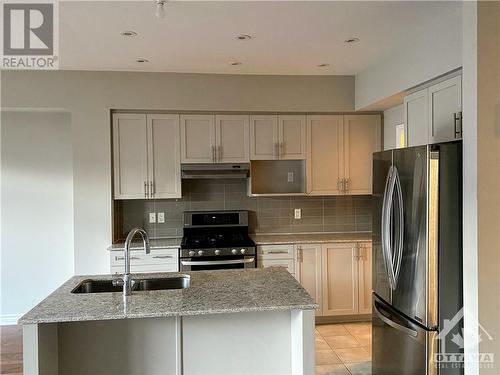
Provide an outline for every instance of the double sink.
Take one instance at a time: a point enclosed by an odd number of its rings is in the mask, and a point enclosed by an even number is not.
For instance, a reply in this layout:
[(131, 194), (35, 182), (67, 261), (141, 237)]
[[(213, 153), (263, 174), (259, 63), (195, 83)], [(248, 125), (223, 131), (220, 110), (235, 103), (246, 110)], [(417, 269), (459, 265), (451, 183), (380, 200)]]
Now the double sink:
[[(182, 289), (189, 287), (190, 283), (190, 276), (179, 276), (177, 277), (156, 278), (138, 279), (133, 281), (132, 287), (132, 291), (150, 291), (159, 290)], [(70, 293), (77, 294), (102, 293), (119, 292), (123, 291), (123, 285), (118, 285), (112, 280), (97, 280), (87, 279), (79, 283)]]

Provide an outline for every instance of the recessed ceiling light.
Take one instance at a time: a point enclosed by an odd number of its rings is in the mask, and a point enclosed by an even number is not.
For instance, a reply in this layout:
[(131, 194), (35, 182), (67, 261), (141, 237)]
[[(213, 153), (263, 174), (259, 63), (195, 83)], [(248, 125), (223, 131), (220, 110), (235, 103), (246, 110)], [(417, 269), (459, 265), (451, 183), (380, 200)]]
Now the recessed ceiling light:
[(236, 36), (235, 35), (235, 39), (243, 41), (252, 39), (252, 36), (247, 34), (241, 34)]
[(137, 36), (137, 33), (135, 31), (127, 30), (129, 31), (124, 31), (119, 34), (123, 36), (126, 37), (133, 37)]
[(243, 63), (238, 61), (235, 61), (228, 63), (232, 66), (241, 66), (242, 64)]
[(346, 39), (344, 42), (348, 44), (351, 44), (356, 43), (360, 41), (360, 39), (356, 37), (351, 37), (353, 38)]
[(149, 63), (149, 60), (142, 58), (140, 58), (135, 61), (138, 63)]
[(318, 67), (327, 67), (331, 65), (328, 63), (321, 63), (316, 66)]

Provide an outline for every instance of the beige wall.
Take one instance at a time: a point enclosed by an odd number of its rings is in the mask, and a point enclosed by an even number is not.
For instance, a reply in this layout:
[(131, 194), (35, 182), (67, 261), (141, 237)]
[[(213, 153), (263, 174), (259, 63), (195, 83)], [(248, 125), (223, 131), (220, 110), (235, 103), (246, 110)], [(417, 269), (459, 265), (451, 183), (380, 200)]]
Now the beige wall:
[(500, 366), (500, 239), (499, 233), (500, 229), (500, 2), (478, 2), (477, 77), (478, 84), (477, 103), (477, 166), (478, 250), (478, 273), (479, 321), (495, 340), (489, 341), (483, 332), (481, 336), (483, 340), (480, 344), (480, 351), (496, 353), (496, 369), (481, 369), (480, 374), (498, 374)]
[(31, 108), (60, 108), (68, 110), (71, 114), (73, 147), (75, 270), (76, 274), (105, 273), (109, 271), (107, 248), (111, 240), (111, 184), (110, 135), (110, 108), (133, 109), (207, 110), (244, 111), (350, 111), (354, 109), (354, 76), (251, 76), (151, 73), (59, 71), (55, 72), (5, 71), (1, 75), (2, 107)]

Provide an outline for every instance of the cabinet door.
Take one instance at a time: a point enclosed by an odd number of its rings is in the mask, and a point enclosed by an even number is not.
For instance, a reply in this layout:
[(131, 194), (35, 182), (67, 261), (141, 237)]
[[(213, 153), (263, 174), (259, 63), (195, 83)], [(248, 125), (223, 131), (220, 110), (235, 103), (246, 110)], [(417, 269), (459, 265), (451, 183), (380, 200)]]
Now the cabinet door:
[(409, 95), (404, 98), (404, 112), (405, 122), (408, 134), (408, 145), (411, 146), (424, 145), (429, 143), (429, 133), (428, 90), (424, 89)]
[(335, 115), (315, 115), (307, 117), (307, 181), (308, 193), (314, 195), (334, 195), (343, 194), (340, 181), (344, 174), (343, 145), (343, 116)]
[(279, 157), (281, 159), (306, 159), (306, 146), (307, 148), (306, 136), (307, 132), (306, 117), (301, 115), (282, 115), (278, 117), (279, 139), (280, 144)]
[(326, 244), (322, 245), (322, 299), (323, 315), (345, 315), (356, 314), (358, 310), (358, 262), (356, 258), (356, 248), (354, 243), (340, 243), (338, 244)]
[(359, 314), (372, 314), (372, 247), (371, 243), (364, 243), (358, 245), (358, 254), (359, 276)]
[(430, 124), (429, 135), (430, 143), (434, 143), (450, 141), (461, 137), (461, 134), (455, 135), (455, 113), (462, 111), (461, 76), (457, 76), (432, 86), (428, 90), (429, 100)]
[(373, 152), (381, 150), (381, 119), (379, 115), (349, 115), (344, 117), (344, 147), (345, 173), (344, 171), (346, 193), (351, 194), (372, 194), (372, 179), (373, 165), (372, 158)]
[(321, 245), (308, 244), (306, 245), (296, 245), (296, 250), (297, 258), (295, 271), (297, 279), (318, 304), (320, 304), (320, 308), (316, 312), (317, 315), (321, 315)]
[(181, 192), (180, 153), (180, 139), (179, 116), (174, 114), (155, 114), (147, 116), (148, 154), (148, 172), (150, 187), (149, 193), (152, 198), (181, 198)]
[(278, 120), (277, 116), (271, 115), (252, 115), (250, 118), (250, 160), (273, 160), (278, 158), (279, 137), (278, 130)]
[(114, 182), (114, 195), (115, 199), (137, 199), (146, 198), (147, 170), (147, 147), (146, 124), (146, 116), (142, 114), (113, 114), (113, 160)]
[(216, 123), (216, 135), (217, 161), (225, 163), (249, 163), (249, 116), (243, 115), (217, 115), (215, 119)]
[(211, 163), (215, 162), (215, 134), (214, 115), (182, 115), (180, 119), (181, 123), (181, 163)]

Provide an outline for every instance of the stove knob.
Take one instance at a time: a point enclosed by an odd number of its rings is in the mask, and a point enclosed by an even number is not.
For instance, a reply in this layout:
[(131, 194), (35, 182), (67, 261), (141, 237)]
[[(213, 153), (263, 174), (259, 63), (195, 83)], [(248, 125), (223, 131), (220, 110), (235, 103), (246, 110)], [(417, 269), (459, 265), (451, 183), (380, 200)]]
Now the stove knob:
[(232, 254), (236, 255), (238, 253), (237, 249), (232, 249), (231, 252)]
[(205, 253), (204, 252), (203, 250), (199, 250), (198, 253), (199, 256), (201, 256)]
[(243, 254), (245, 254), (246, 250), (244, 249), (240, 249), (240, 253)]
[(190, 255), (191, 257), (195, 255), (195, 251), (189, 251), (188, 255), (189, 253), (189, 257)]
[(218, 249), (214, 251), (215, 255), (220, 255), (221, 254), (221, 250), (218, 250)]

